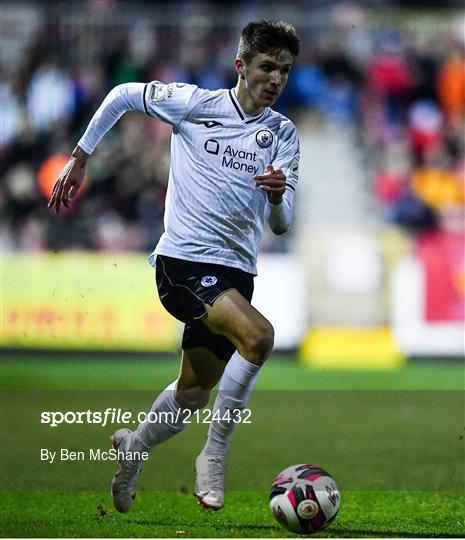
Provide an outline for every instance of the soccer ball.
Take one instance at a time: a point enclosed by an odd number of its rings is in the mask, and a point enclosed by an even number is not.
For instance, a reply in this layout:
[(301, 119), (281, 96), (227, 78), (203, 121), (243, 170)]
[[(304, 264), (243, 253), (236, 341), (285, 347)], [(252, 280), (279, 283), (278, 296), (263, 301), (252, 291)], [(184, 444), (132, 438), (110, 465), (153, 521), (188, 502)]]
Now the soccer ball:
[(270, 507), (274, 516), (282, 526), (292, 532), (299, 534), (311, 534), (325, 528), (336, 516), (340, 503), (340, 494), (336, 483), (333, 477), (319, 466), (307, 464), (299, 464), (288, 467), (279, 474), (274, 481), (270, 493)]

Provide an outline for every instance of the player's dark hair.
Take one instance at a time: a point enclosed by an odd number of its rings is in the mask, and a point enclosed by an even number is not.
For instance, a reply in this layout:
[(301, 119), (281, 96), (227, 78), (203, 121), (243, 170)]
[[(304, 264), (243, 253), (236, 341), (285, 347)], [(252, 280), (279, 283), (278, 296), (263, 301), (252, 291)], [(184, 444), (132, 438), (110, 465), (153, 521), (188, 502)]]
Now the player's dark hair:
[(278, 56), (282, 50), (287, 50), (295, 57), (299, 54), (300, 46), (300, 40), (294, 27), (289, 23), (282, 21), (274, 22), (266, 20), (262, 20), (257, 22), (251, 22), (242, 29), (238, 49), (237, 56), (243, 60), (246, 64), (250, 63), (254, 56), (258, 53), (268, 54), (274, 56)]

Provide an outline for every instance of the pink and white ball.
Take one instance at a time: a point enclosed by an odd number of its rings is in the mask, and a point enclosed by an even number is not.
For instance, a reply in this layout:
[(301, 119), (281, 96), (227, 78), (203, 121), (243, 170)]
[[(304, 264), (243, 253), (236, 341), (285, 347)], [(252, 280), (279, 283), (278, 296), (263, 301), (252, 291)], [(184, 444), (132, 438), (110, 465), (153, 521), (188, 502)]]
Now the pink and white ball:
[(319, 466), (307, 464), (298, 464), (287, 468), (280, 473), (274, 481), (270, 493), (270, 507), (274, 516), (283, 527), (292, 532), (303, 535), (317, 532), (328, 526), (336, 517), (340, 504), (340, 493), (334, 478), (326, 471)]

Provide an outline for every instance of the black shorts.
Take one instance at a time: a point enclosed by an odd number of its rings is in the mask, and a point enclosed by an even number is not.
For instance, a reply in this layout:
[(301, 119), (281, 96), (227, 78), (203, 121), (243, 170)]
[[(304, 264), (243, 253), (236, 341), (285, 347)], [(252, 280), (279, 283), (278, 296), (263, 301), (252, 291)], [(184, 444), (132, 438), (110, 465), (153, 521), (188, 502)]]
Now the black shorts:
[(235, 289), (250, 302), (252, 298), (254, 285), (253, 281), (254, 275), (241, 270), (221, 265), (189, 261), (158, 255), (156, 261), (156, 280), (159, 296), (162, 304), (169, 313), (185, 324), (181, 348), (186, 349), (197, 347), (204, 347), (215, 354), (224, 361), (228, 361), (234, 352), (235, 347), (229, 340), (222, 336), (211, 332), (201, 320), (207, 313), (205, 304), (212, 305), (217, 298), (227, 290)]

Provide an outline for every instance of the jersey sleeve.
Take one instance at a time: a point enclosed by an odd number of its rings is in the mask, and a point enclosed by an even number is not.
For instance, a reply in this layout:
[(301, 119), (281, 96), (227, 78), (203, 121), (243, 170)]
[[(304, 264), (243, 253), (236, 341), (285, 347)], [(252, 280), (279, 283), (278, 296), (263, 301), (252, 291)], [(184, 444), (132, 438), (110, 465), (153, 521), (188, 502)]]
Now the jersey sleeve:
[(295, 126), (288, 120), (284, 120), (281, 124), (279, 132), (279, 140), (276, 154), (272, 161), (273, 169), (281, 169), (286, 177), (286, 189), (281, 203), (276, 205), (271, 205), (267, 199), (266, 216), (267, 220), (270, 227), (275, 234), (282, 234), (288, 230), (292, 221), (293, 206), (295, 189), (298, 181), (298, 169), (300, 154), (300, 148)]
[(198, 87), (195, 85), (180, 83), (175, 83), (165, 84), (158, 81), (153, 81), (145, 85), (143, 96), (143, 101), (145, 112), (150, 116), (159, 118), (161, 120), (174, 126), (181, 122), (197, 104), (196, 94), (198, 94)]
[(286, 177), (286, 188), (294, 193), (297, 185), (299, 172), (300, 146), (297, 135), (297, 131), (293, 123), (289, 120), (284, 120), (281, 125), (279, 132), (279, 141), (277, 151), (272, 163), (274, 169), (281, 169)]
[(125, 83), (115, 87), (110, 91), (94, 114), (78, 144), (86, 153), (90, 155), (104, 135), (112, 128), (125, 112), (133, 110), (138, 111), (143, 111), (143, 95), (144, 83)]

